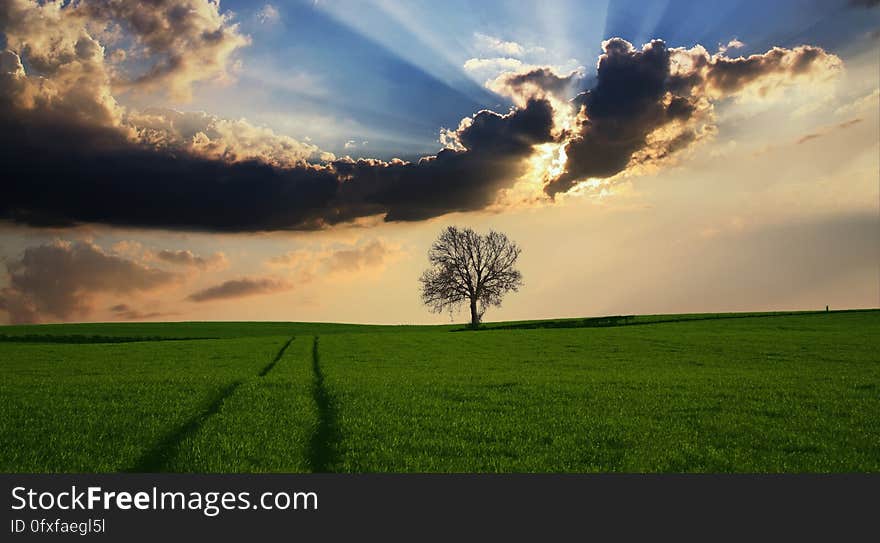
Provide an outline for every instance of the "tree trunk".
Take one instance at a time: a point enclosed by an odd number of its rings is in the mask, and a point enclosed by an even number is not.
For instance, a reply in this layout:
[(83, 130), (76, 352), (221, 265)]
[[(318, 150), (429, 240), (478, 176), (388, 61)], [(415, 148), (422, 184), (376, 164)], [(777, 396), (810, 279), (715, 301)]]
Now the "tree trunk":
[(470, 300), (471, 324), (471, 328), (477, 328), (479, 325), (479, 315), (477, 311), (477, 301), (475, 297)]

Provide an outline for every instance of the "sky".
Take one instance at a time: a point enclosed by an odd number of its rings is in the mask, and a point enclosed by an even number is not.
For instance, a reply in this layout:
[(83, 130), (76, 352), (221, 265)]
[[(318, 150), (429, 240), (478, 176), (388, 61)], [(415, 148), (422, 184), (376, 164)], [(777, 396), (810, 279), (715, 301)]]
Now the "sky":
[(448, 225), (504, 232), (520, 246), (524, 285), (484, 318), (499, 320), (656, 313), (880, 307), (880, 5), (874, 0), (684, 2), (662, 1), (427, 2), (422, 0), (222, 2), (200, 0), (39, 2), (8, 0), (0, 12), (0, 323), (169, 320), (272, 320), (418, 324), (468, 320), (468, 314), (433, 314), (420, 303), (418, 279), (433, 239)]

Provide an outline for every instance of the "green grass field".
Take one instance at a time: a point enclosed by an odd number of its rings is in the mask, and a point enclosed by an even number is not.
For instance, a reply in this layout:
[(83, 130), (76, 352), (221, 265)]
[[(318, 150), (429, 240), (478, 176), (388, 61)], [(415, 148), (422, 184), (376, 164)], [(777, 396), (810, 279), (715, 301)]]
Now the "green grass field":
[(370, 326), (312, 323), (164, 323), (86, 324), (0, 327), (0, 472), (268, 472), (312, 472), (880, 472), (880, 310), (819, 313), (637, 316), (624, 318), (494, 323), (479, 331), (461, 331), (461, 326)]

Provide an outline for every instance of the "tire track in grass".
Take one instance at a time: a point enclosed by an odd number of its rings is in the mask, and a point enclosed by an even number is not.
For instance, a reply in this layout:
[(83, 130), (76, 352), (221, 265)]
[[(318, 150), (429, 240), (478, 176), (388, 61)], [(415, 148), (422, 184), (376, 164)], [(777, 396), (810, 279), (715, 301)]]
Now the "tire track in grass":
[(244, 382), (239, 380), (222, 389), (214, 398), (206, 410), (193, 417), (176, 430), (168, 434), (153, 447), (146, 452), (132, 468), (126, 471), (139, 473), (162, 472), (174, 459), (177, 455), (181, 444), (188, 438), (196, 434), (207, 419), (213, 415), (219, 412), (225, 399), (231, 395)]
[[(197, 434), (207, 419), (216, 414), (220, 411), (225, 400), (233, 394), (239, 386), (243, 384), (245, 380), (237, 380), (221, 390), (212, 400), (208, 407), (202, 412), (196, 415), (174, 431), (167, 434), (153, 447), (144, 453), (141, 457), (128, 472), (145, 473), (164, 471), (178, 455), (181, 444), (191, 437)], [(263, 377), (274, 368), (296, 336), (288, 339), (270, 363), (259, 372), (258, 377)]]
[(293, 335), (282, 347), (276, 355), (274, 359), (265, 367), (259, 372), (259, 377), (264, 377), (272, 370), (282, 357), (284, 353), (290, 345), (295, 338)]
[(309, 453), (309, 463), (312, 472), (329, 472), (337, 460), (339, 436), (336, 408), (332, 398), (327, 392), (324, 382), (324, 376), (320, 366), (318, 347), (319, 337), (315, 336), (313, 343), (312, 359), (314, 376), (313, 381), (313, 398), (318, 410), (319, 422), (311, 438)]

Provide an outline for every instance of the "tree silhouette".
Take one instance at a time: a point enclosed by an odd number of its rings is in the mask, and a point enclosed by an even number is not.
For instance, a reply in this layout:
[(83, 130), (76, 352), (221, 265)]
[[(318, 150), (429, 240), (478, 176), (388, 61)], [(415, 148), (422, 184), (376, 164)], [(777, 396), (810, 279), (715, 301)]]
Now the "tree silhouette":
[(485, 235), (480, 235), (470, 228), (460, 229), (454, 226), (446, 228), (432, 245), (428, 255), (431, 267), (420, 276), (422, 301), (434, 312), (455, 311), (466, 303), (470, 306), (471, 326), (477, 328), (488, 306), (500, 306), (503, 296), (509, 291), (517, 291), (522, 284), (522, 274), (514, 267), (521, 249), (503, 233), (492, 231)]

